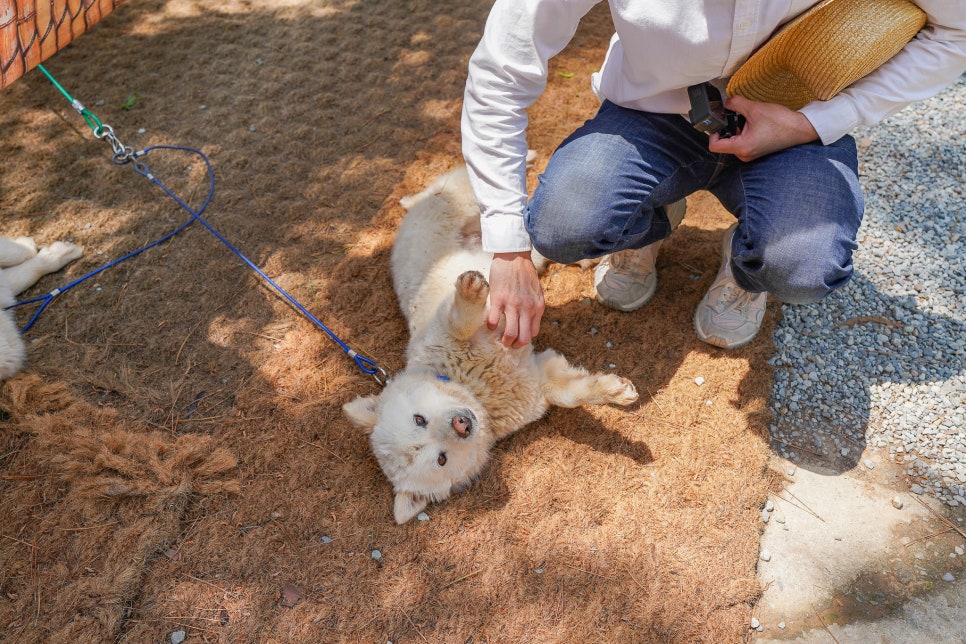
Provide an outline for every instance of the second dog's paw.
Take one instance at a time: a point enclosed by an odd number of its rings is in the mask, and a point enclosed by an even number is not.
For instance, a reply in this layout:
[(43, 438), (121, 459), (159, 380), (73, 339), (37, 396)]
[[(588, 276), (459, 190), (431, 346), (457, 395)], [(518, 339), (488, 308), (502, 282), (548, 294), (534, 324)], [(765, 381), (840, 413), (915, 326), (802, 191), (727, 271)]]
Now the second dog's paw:
[(43, 258), (53, 270), (58, 270), (70, 262), (79, 258), (83, 255), (83, 248), (69, 242), (57, 241), (50, 245), (40, 249), (37, 256)]
[(28, 250), (31, 256), (35, 255), (37, 252), (37, 247), (35, 242), (32, 237), (26, 236), (22, 236), (11, 240), (15, 243)]
[(485, 300), (489, 292), (489, 284), (481, 273), (477, 271), (466, 271), (459, 276), (456, 283), (457, 295), (471, 302), (481, 302)]
[(620, 405), (628, 405), (634, 402), (638, 399), (638, 393), (634, 385), (629, 379), (612, 374), (607, 374), (601, 378), (601, 384), (607, 387), (605, 397), (609, 403)]

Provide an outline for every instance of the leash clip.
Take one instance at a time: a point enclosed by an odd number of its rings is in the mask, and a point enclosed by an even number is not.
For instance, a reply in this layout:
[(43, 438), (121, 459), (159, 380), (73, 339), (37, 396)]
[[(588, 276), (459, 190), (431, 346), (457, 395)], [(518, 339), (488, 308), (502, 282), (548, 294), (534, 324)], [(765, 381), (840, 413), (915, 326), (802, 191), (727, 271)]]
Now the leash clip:
[(93, 134), (96, 138), (107, 141), (111, 146), (113, 151), (112, 162), (117, 165), (123, 165), (132, 161), (137, 157), (134, 148), (130, 146), (125, 146), (114, 133), (113, 128), (109, 125), (102, 125), (94, 130)]
[(389, 380), (390, 379), (386, 371), (381, 367), (377, 367), (377, 370), (372, 373), (373, 377), (379, 385), (385, 387)]

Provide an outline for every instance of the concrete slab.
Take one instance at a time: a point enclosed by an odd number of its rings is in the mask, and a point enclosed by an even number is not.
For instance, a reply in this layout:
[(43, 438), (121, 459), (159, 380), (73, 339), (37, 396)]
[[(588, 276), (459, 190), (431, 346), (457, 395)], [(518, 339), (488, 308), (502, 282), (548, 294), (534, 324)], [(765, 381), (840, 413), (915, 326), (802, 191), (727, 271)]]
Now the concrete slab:
[(966, 644), (966, 515), (909, 492), (902, 476), (888, 461), (877, 461), (869, 454), (862, 460), (874, 465), (872, 469), (862, 465), (846, 472), (832, 471), (815, 464), (804, 467), (776, 458), (773, 467), (784, 474), (786, 480), (771, 498), (771, 511), (762, 512), (768, 519), (762, 538), (758, 575), (766, 589), (756, 609), (753, 633), (756, 642), (926, 642)]

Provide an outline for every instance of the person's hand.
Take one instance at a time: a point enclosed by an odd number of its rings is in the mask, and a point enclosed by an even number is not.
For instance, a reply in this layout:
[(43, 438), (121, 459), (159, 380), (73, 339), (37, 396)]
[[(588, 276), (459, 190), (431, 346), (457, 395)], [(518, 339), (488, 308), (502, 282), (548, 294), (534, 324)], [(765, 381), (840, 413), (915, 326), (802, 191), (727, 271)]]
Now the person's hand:
[(541, 319), (545, 306), (544, 295), (529, 251), (513, 253), (496, 253), (492, 261), (489, 275), (490, 291), (490, 306), (486, 325), (492, 330), (497, 328), (501, 317), (505, 317), (505, 326), (501, 341), (504, 346), (515, 348), (524, 346), (539, 333)]
[(777, 104), (757, 102), (738, 96), (731, 96), (725, 102), (725, 106), (745, 117), (745, 123), (738, 134), (723, 139), (716, 133), (711, 135), (709, 147), (710, 152), (734, 155), (741, 160), (747, 162), (793, 146), (818, 140), (818, 134), (807, 118), (802, 114)]

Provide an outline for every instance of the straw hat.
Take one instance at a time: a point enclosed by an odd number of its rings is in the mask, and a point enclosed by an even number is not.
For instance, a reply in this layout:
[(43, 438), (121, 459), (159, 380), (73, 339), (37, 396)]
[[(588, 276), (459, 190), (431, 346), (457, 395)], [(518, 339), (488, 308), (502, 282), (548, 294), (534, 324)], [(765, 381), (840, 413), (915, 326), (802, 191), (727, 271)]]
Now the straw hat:
[(727, 84), (728, 95), (739, 95), (752, 100), (782, 104), (795, 111), (813, 100), (827, 100), (843, 89), (871, 72), (898, 53), (925, 24), (926, 14), (909, 0), (824, 0), (784, 26), (742, 65)]

